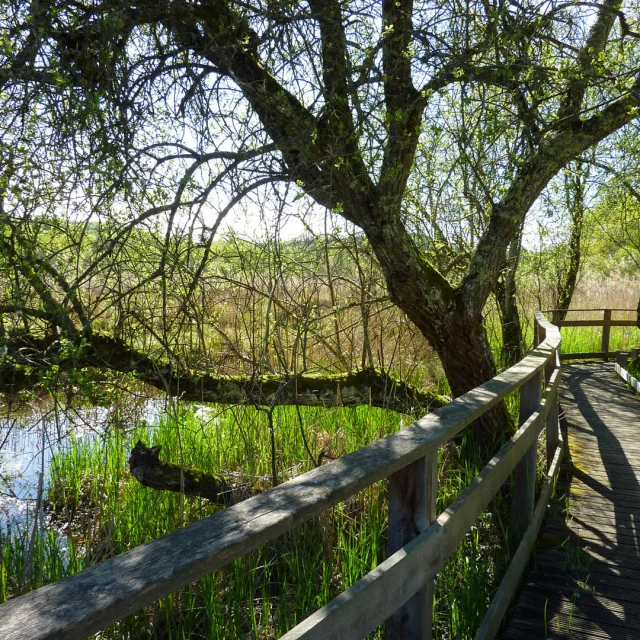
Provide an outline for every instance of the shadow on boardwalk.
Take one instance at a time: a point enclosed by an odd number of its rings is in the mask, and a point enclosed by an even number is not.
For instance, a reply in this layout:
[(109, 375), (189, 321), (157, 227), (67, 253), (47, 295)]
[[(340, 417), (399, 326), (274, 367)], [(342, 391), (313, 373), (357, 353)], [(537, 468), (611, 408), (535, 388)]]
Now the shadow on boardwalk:
[(555, 499), (550, 508), (534, 561), (503, 637), (507, 640), (518, 638), (639, 639), (640, 633), (640, 402), (615, 375), (612, 365), (583, 365), (564, 366), (561, 400), (563, 414), (562, 424), (565, 447), (563, 468)]

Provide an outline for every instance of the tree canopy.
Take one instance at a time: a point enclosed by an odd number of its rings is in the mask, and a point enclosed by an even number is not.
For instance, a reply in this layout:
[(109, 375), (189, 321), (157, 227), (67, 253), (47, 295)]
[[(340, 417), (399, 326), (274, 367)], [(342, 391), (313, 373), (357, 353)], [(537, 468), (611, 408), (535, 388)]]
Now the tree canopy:
[[(0, 63), (3, 109), (1, 117), (4, 245), (58, 326), (69, 333), (91, 329), (91, 311), (82, 301), (81, 287), (95, 270), (107, 269), (139, 225), (155, 220), (164, 237), (164, 255), (169, 255), (177, 228), (200, 234), (205, 264), (221, 220), (239, 203), (268, 198), (272, 206), (295, 206), (296, 199), (306, 199), (361, 228), (382, 270), (389, 295), (430, 342), (441, 359), (454, 394), (462, 393), (496, 373), (482, 322), (483, 311), (507, 263), (509, 247), (518, 241), (525, 217), (552, 178), (570, 162), (635, 119), (640, 111), (638, 3), (480, 0), (434, 2), (310, 0), (302, 3), (279, 0), (73, 1), (39, 0), (3, 4)], [(27, 247), (33, 216), (63, 210), (73, 219), (109, 219), (111, 227), (89, 264), (69, 279)], [(161, 257), (146, 276), (165, 287), (166, 258)], [(195, 289), (200, 270), (195, 268), (189, 290)]]

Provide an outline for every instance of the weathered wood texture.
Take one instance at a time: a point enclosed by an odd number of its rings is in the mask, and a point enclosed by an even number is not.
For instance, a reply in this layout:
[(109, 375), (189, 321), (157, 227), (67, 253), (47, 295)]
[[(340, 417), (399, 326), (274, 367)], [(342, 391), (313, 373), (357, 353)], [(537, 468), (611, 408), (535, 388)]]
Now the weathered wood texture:
[[(536, 470), (537, 442), (534, 442), (515, 468), (514, 475), (512, 503), (512, 524), (514, 531), (521, 533), (525, 531), (529, 524), (533, 515), (534, 509)], [(537, 408), (540, 401), (542, 371), (533, 377), (521, 388), (520, 397), (519, 424), (522, 425)]]
[[(495, 638), (507, 610), (516, 592), (520, 580), (529, 560), (531, 552), (536, 542), (539, 531), (545, 515), (562, 459), (562, 440), (560, 436), (557, 441), (560, 446), (556, 448), (535, 509), (530, 523), (524, 535), (500, 585), (492, 600), (491, 604), (476, 635), (475, 640), (491, 640)], [(557, 411), (555, 415), (557, 421)]]
[[(542, 371), (554, 355), (560, 341), (559, 332), (550, 324), (546, 342), (512, 368), (401, 431), (250, 499), (182, 529), (103, 562), (71, 577), (43, 587), (0, 606), (0, 639), (5, 640), (82, 639), (208, 573), (257, 548), (366, 487), (429, 455), (476, 419)], [(494, 458), (487, 468), (435, 522), (375, 570), (388, 571), (377, 585), (378, 599), (372, 599), (368, 589), (359, 616), (366, 628), (374, 619), (383, 621), (427, 583), (438, 571), (538, 434), (546, 419), (550, 405), (543, 403), (540, 411), (529, 419), (498, 460)], [(336, 633), (339, 619), (322, 638), (355, 637), (355, 626), (350, 622), (346, 637)]]
[[(556, 323), (557, 328), (576, 327), (602, 327), (601, 351), (597, 352), (564, 353), (560, 356), (562, 361), (584, 359), (597, 359), (607, 362), (618, 357), (618, 352), (610, 352), (609, 348), (611, 327), (633, 327), (637, 325), (637, 320), (613, 318), (613, 312), (619, 312), (624, 311), (630, 313), (634, 310), (624, 309), (571, 309), (570, 311), (590, 312), (600, 314), (602, 314), (602, 319), (561, 320)], [(540, 313), (552, 313), (559, 310), (547, 310)]]
[(563, 367), (561, 406), (564, 413), (565, 457), (557, 490), (540, 538), (535, 561), (503, 637), (504, 640), (529, 639), (637, 639), (640, 634), (640, 401), (615, 374), (613, 364), (582, 364)]
[(558, 327), (585, 327), (589, 326), (602, 327), (620, 327), (625, 326), (636, 327), (636, 320), (610, 320), (607, 322), (604, 320), (566, 320), (558, 323)]
[(603, 360), (607, 360), (615, 358), (617, 356), (617, 352), (601, 352), (582, 352), (566, 353), (562, 353), (560, 357), (562, 361), (581, 359)]
[(633, 376), (618, 362), (616, 365), (616, 372), (636, 393), (640, 393), (640, 381)]
[[(437, 518), (436, 505), (438, 482), (438, 451), (434, 450), (424, 457), (395, 473), (389, 479), (389, 504), (388, 555), (394, 554), (425, 530)], [(394, 612), (385, 624), (385, 633), (388, 640), (403, 638), (407, 640), (429, 640), (432, 636), (433, 579)]]
[[(567, 311), (572, 312), (585, 312), (598, 313), (603, 311), (603, 309), (596, 309), (576, 308), (572, 308)], [(619, 312), (636, 313), (636, 309), (622, 308), (611, 308), (610, 310), (613, 312)], [(564, 311), (559, 309), (549, 309), (538, 312), (544, 314), (550, 314), (556, 311)]]

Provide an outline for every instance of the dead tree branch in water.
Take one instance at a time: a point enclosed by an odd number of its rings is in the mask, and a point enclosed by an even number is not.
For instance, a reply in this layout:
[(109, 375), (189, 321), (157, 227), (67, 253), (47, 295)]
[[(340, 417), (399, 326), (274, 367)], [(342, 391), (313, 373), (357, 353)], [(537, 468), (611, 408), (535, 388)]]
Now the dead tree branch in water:
[(164, 462), (159, 460), (161, 446), (148, 447), (139, 439), (132, 451), (128, 462), (131, 474), (145, 487), (181, 493), (190, 497), (202, 497), (227, 507), (240, 501), (234, 488), (220, 475), (209, 474), (197, 469), (184, 468), (172, 463)]

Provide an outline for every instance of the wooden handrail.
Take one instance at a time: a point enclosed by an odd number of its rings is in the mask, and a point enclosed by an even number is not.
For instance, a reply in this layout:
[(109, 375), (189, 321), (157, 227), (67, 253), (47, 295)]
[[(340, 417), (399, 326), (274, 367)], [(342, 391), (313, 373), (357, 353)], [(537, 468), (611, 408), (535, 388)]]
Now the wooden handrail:
[[(616, 311), (637, 314), (637, 309), (617, 309), (607, 308), (605, 309), (571, 309), (567, 311), (582, 312), (603, 312), (603, 319), (575, 320), (567, 320), (557, 321), (555, 324), (559, 329), (565, 327), (602, 327), (602, 333), (601, 350), (597, 352), (563, 353), (562, 360), (581, 359), (601, 359), (606, 362), (616, 357), (617, 352), (609, 352), (610, 332), (611, 327), (637, 327), (637, 319), (632, 320), (628, 319), (612, 319), (612, 312)], [(562, 310), (554, 309), (550, 309), (538, 313), (544, 314)]]
[[(346, 618), (345, 635), (325, 634), (316, 637), (355, 638), (375, 620), (383, 621), (439, 571), (446, 559), (514, 468), (536, 444), (536, 437), (547, 421), (547, 431), (557, 429), (557, 387), (559, 379), (558, 350), (561, 332), (538, 312), (535, 320), (545, 340), (515, 366), (398, 432), (248, 500), (73, 575), (0, 605), (0, 637), (4, 640), (82, 639), (151, 603), (202, 576), (224, 566), (381, 479), (386, 478), (425, 458), (432, 461), (438, 448), (510, 394), (530, 382), (528, 393), (540, 394), (539, 376), (545, 373), (545, 395), (517, 432), (454, 503), (427, 528), (387, 559), (381, 566), (339, 597), (338, 608), (332, 602), (303, 623), (312, 635), (293, 630), (285, 637), (314, 637), (314, 623), (330, 614), (335, 625)], [(380, 596), (380, 585), (393, 585), (394, 595)], [(378, 593), (376, 612), (366, 604)], [(414, 509), (424, 511), (426, 503), (418, 501)], [(529, 524), (534, 514), (529, 512), (523, 525)], [(534, 486), (525, 487), (532, 500)], [(550, 438), (558, 443), (557, 433)], [(516, 485), (514, 493), (524, 490)]]
[[(567, 313), (576, 312), (591, 312), (604, 311), (606, 308), (591, 308), (587, 309), (583, 308), (571, 308), (566, 310), (560, 309), (552, 309), (542, 310), (539, 312), (544, 314), (548, 313), (552, 313), (558, 311), (566, 311)], [(637, 313), (637, 309), (619, 308), (609, 308), (610, 311), (617, 311), (624, 312)]]
[(615, 372), (633, 389), (635, 393), (640, 393), (640, 381), (628, 372), (628, 360), (635, 360), (638, 355), (638, 349), (634, 348), (628, 353), (621, 352), (618, 354), (617, 361), (615, 365)]
[(434, 523), (411, 542), (386, 560), (361, 580), (284, 636), (281, 640), (322, 640), (328, 638), (338, 640), (364, 637), (390, 616), (403, 602), (443, 568), (445, 563), (518, 463), (537, 438), (545, 423), (551, 403), (555, 398), (560, 377), (557, 369), (548, 385), (539, 409), (533, 413), (515, 435), (492, 459), (482, 471)]

